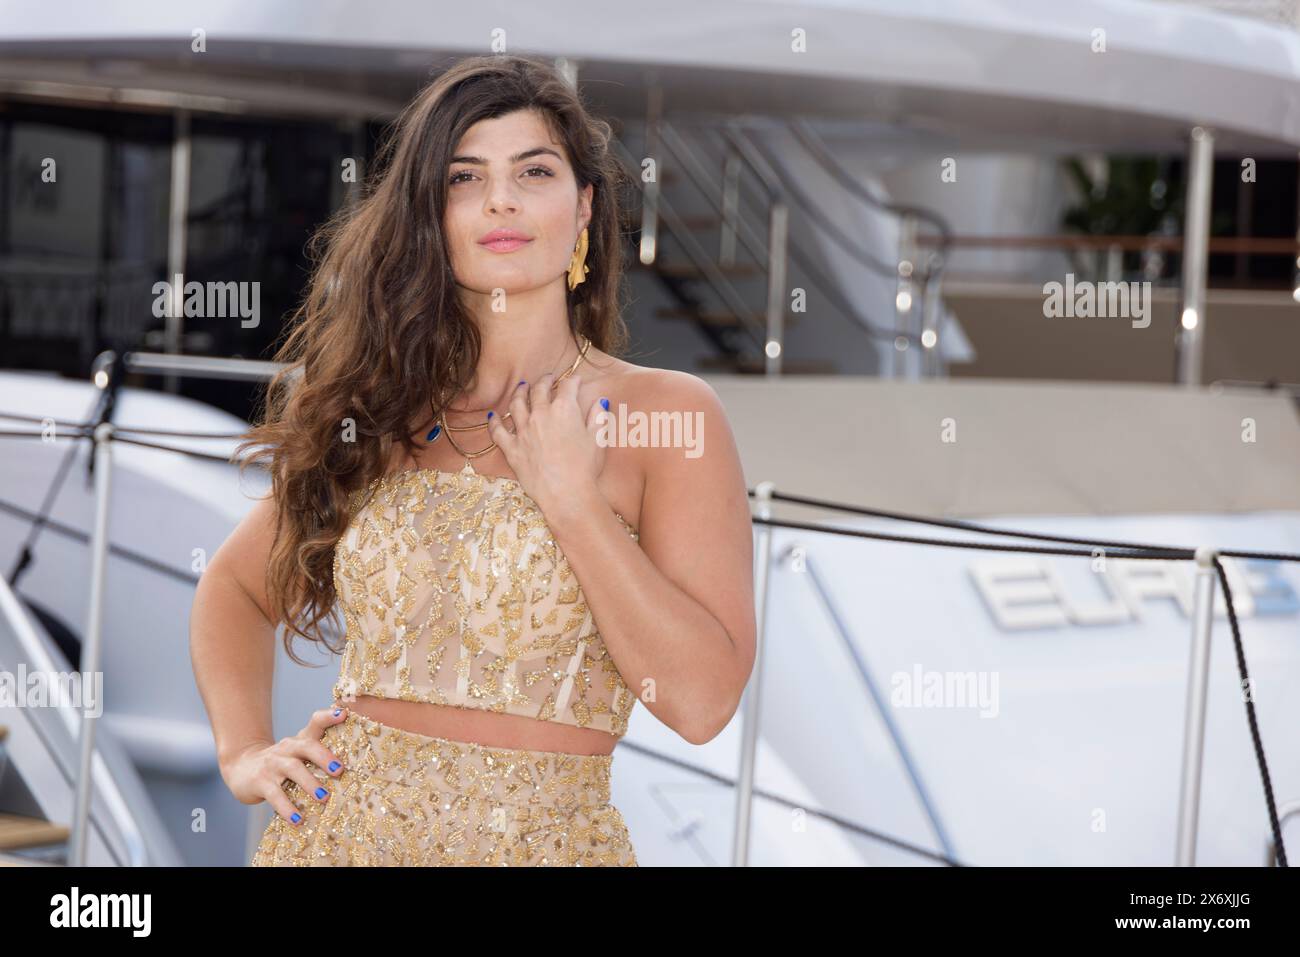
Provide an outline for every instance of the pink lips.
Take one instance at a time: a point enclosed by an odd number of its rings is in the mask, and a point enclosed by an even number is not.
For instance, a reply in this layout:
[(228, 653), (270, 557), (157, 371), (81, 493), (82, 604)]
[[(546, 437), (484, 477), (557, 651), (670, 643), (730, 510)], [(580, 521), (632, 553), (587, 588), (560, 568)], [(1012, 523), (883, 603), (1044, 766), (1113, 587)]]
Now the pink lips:
[(507, 252), (515, 250), (527, 244), (531, 240), (503, 239), (482, 243), (483, 247), (499, 252)]
[(503, 229), (498, 229), (492, 231), (479, 240), (480, 245), (497, 252), (508, 252), (513, 251), (529, 243), (531, 239), (523, 234), (513, 230)]

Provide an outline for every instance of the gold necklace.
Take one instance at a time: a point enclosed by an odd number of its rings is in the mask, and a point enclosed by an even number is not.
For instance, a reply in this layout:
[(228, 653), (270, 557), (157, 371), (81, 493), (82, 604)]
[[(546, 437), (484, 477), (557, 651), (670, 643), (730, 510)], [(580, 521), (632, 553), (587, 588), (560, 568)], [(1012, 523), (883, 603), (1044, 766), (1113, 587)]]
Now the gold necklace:
[[(470, 459), (489, 453), (497, 447), (497, 443), (493, 440), (488, 447), (475, 451), (468, 451), (459, 446), (451, 435), (452, 431), (471, 431), (489, 427), (487, 422), (474, 426), (450, 427), (446, 422), (444, 409), (438, 413), (439, 427), (431, 432), (427, 440), (431, 442), (436, 439), (438, 432), (445, 431), (449, 442), (457, 452), (466, 457), (466, 469), (471, 469)], [(578, 354), (571, 366), (552, 383), (552, 388), (575, 371), (586, 355), (591, 345), (591, 339), (581, 335), (583, 341)], [(502, 423), (512, 415), (508, 412), (502, 419)], [(458, 410), (462, 411), (484, 411), (482, 410)]]
[[(553, 385), (572, 373), (584, 356), (591, 343), (583, 335), (584, 343), (570, 368), (556, 379)], [(446, 425), (444, 421), (446, 431), (453, 432), (473, 431), (487, 428), (487, 422), (478, 425), (455, 427)], [(476, 409), (470, 409), (450, 410), (459, 413), (488, 412), (488, 407)], [(502, 423), (511, 417), (512, 413), (508, 412), (501, 418)]]

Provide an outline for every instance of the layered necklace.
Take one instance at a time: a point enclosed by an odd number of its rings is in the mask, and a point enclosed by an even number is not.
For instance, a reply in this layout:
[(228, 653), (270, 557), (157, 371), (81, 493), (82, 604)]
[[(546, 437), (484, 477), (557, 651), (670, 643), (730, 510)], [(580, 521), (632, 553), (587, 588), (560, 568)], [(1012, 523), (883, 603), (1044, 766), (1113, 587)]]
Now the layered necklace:
[[(435, 412), (438, 422), (427, 435), (426, 440), (431, 443), (444, 433), (455, 450), (466, 458), (465, 470), (472, 469), (471, 460), (488, 453), (498, 447), (494, 440), (485, 448), (474, 451), (464, 449), (453, 438), (452, 433), (474, 431), (488, 428), (488, 422), (470, 426), (452, 427), (446, 423), (445, 410)], [(577, 356), (570, 367), (552, 383), (552, 388), (573, 373), (584, 359), (591, 344), (591, 340), (579, 333), (582, 341)], [(482, 412), (488, 409), (475, 409), (453, 410), (459, 412)], [(512, 416), (508, 411), (501, 419), (502, 424)]]

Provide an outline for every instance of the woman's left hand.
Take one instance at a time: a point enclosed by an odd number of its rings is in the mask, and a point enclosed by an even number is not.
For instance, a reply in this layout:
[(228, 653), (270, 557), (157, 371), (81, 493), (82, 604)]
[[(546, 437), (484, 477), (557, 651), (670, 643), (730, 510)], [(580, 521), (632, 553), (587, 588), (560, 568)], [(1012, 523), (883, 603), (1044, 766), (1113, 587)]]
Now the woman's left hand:
[(502, 451), (524, 490), (550, 519), (555, 517), (567, 502), (589, 501), (588, 493), (596, 490), (596, 481), (604, 467), (605, 449), (596, 439), (607, 413), (598, 400), (584, 414), (577, 400), (582, 377), (574, 373), (555, 386), (553, 373), (546, 373), (535, 383), (518, 386), (509, 406), (513, 431), (494, 416), (489, 418), (488, 435)]

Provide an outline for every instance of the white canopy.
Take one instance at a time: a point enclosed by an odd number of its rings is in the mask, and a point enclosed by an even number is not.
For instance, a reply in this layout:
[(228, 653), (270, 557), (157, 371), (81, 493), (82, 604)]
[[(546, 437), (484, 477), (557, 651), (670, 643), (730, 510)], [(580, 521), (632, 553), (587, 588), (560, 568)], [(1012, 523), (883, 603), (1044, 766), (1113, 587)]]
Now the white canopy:
[[(0, 5), (0, 92), (16, 92), (20, 80), (92, 82), (230, 98), (232, 109), (280, 106), (309, 112), (362, 113), (400, 106), (399, 86), (468, 54), (489, 52), (498, 41), (513, 51), (574, 58), (595, 93), (641, 111), (651, 72), (665, 89), (667, 109), (839, 115), (855, 121), (880, 121), (960, 139), (961, 144), (1058, 141), (1083, 149), (1182, 150), (1191, 125), (1214, 126), (1220, 151), (1243, 156), (1293, 156), (1300, 143), (1300, 37), (1293, 28), (1165, 0), (982, 0), (978, 5), (940, 0), (712, 0), (665, 0), (649, 5), (553, 0), (542, 17), (510, 0), (480, 0), (470, 6), (391, 0), (359, 8), (348, 0), (283, 0), (274, 4), (191, 5), (168, 0), (107, 4), (93, 0)], [(194, 29), (205, 30), (205, 53), (190, 52)], [(142, 72), (134, 58), (156, 61)]]

